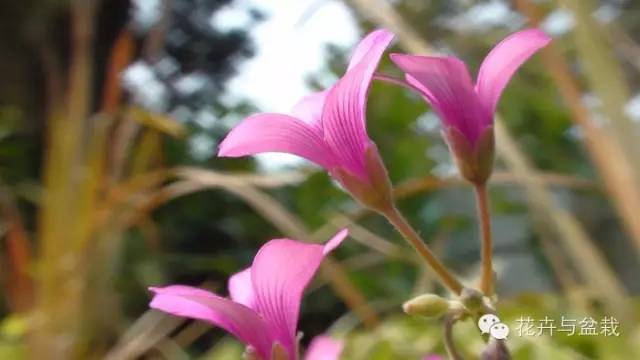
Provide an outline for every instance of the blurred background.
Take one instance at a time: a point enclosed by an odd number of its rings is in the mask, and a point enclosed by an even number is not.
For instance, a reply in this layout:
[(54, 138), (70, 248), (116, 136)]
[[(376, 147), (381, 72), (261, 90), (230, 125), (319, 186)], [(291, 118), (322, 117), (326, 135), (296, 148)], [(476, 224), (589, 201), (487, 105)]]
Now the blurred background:
[[(511, 327), (510, 346), (515, 359), (639, 359), (640, 211), (640, 2), (628, 0), (519, 0), (515, 1), (427, 0), (268, 0), (29, 0), (0, 3), (0, 359), (238, 359), (243, 348), (219, 329), (148, 310), (148, 286), (178, 283), (204, 287), (225, 295), (227, 276), (248, 266), (259, 246), (271, 238), (286, 237), (323, 243), (340, 227), (349, 226), (352, 236), (327, 263), (307, 292), (300, 324), (304, 342), (325, 331), (346, 341), (345, 359), (417, 359), (429, 353), (444, 354), (439, 322), (403, 316), (399, 306), (408, 298), (426, 292), (445, 293), (383, 218), (362, 210), (319, 169), (298, 158), (277, 154), (240, 159), (216, 159), (218, 141), (242, 118), (257, 111), (287, 112), (301, 96), (331, 85), (344, 71), (351, 47), (369, 30), (384, 26), (398, 35), (393, 51), (457, 55), (467, 63), (473, 75), (490, 48), (508, 34), (526, 26), (538, 26), (555, 38), (554, 42), (522, 67), (503, 94), (497, 121), (498, 160), (490, 188), (501, 317)], [(368, 129), (389, 168), (401, 209), (446, 263), (471, 284), (478, 274), (479, 246), (472, 191), (460, 181), (439, 133), (438, 118), (420, 98), (400, 88), (374, 81), (368, 106)], [(562, 316), (574, 319), (616, 317), (620, 336), (551, 334), (516, 336), (517, 318), (554, 318), (558, 327)], [(467, 322), (456, 327), (456, 338), (462, 351), (472, 359), (484, 345), (474, 324)], [(385, 56), (379, 71), (400, 76)]]

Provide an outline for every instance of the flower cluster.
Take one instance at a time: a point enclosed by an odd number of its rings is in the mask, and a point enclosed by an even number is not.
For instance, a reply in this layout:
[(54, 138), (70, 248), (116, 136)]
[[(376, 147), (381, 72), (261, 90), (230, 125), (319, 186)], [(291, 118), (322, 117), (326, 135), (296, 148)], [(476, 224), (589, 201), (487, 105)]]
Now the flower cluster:
[[(366, 128), (366, 112), (368, 92), (380, 61), (395, 36), (388, 31), (381, 29), (369, 33), (355, 48), (344, 76), (328, 89), (304, 97), (289, 114), (261, 113), (249, 117), (233, 128), (220, 145), (218, 156), (238, 157), (267, 152), (282, 152), (300, 156), (321, 166), (360, 203), (386, 216), (415, 248), (452, 291), (463, 298), (465, 293), (469, 293), (423, 243), (417, 234), (398, 213), (393, 200), (391, 184), (376, 145), (368, 136)], [(297, 325), (303, 291), (316, 272), (324, 256), (340, 244), (348, 233), (344, 229), (323, 246), (285, 239), (271, 240), (260, 249), (251, 267), (231, 277), (229, 281), (230, 300), (201, 289), (177, 285), (151, 289), (155, 294), (150, 306), (175, 315), (202, 320), (225, 329), (247, 345), (247, 358), (264, 360), (295, 360), (299, 358)], [(405, 80), (392, 80), (417, 91), (441, 118), (443, 135), (463, 177), (481, 188), (491, 175), (494, 148), (493, 119), (500, 96), (515, 71), (531, 56), (551, 40), (547, 35), (535, 28), (512, 34), (497, 45), (484, 60), (474, 84), (464, 63), (457, 58), (391, 54), (391, 59), (405, 74)], [(436, 316), (451, 310), (451, 303), (434, 295), (426, 295), (405, 304), (405, 311)], [(338, 359), (342, 344), (325, 336), (313, 340), (304, 359)], [(484, 273), (491, 275), (490, 256)], [(490, 236), (484, 239), (490, 252)]]
[[(366, 130), (366, 104), (368, 92), (378, 63), (395, 36), (386, 30), (382, 29), (372, 32), (359, 43), (352, 56), (345, 75), (330, 88), (302, 99), (293, 109), (291, 115), (267, 113), (256, 114), (244, 120), (231, 131), (220, 145), (219, 156), (237, 157), (266, 152), (282, 152), (301, 156), (323, 167), (357, 199), (374, 209), (388, 204), (390, 193), (389, 181), (374, 142), (369, 137)], [(489, 54), (481, 65), (475, 87), (464, 63), (455, 57), (439, 57), (391, 54), (392, 61), (405, 72), (406, 82), (426, 100), (440, 116), (443, 126), (443, 132), (463, 176), (471, 181), (485, 181), (489, 177), (493, 158), (493, 118), (500, 95), (515, 72), (529, 57), (551, 40), (541, 30), (529, 29), (511, 35), (498, 44)]]

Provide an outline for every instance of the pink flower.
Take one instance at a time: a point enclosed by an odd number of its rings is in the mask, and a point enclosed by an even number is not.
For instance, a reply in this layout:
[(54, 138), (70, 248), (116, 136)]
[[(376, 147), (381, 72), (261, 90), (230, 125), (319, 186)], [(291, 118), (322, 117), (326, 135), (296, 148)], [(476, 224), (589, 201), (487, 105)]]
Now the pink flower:
[(312, 340), (306, 353), (305, 360), (334, 360), (338, 359), (343, 349), (343, 342), (335, 340), (325, 335), (319, 335)]
[(528, 29), (510, 35), (493, 48), (481, 65), (475, 86), (464, 63), (460, 59), (453, 57), (436, 57), (395, 54), (389, 55), (395, 64), (406, 73), (406, 81), (419, 92), (439, 115), (443, 124), (443, 132), (464, 176), (471, 181), (486, 181), (490, 173), (493, 160), (493, 120), (499, 98), (510, 79), (519, 67), (538, 50), (550, 42), (550, 37), (538, 29)]
[[(324, 257), (346, 238), (348, 232), (345, 228), (324, 245), (312, 244), (286, 239), (274, 239), (262, 246), (255, 257), (251, 267), (232, 276), (229, 280), (230, 300), (207, 291), (189, 286), (173, 285), (161, 288), (150, 288), (154, 295), (149, 307), (178, 316), (201, 320), (223, 328), (248, 346), (254, 358), (265, 360), (272, 359), (272, 353), (278, 353), (287, 360), (297, 360), (297, 325), (303, 291), (317, 271)], [(314, 359), (336, 359), (337, 345), (332, 346), (328, 340), (321, 338), (319, 348), (310, 353), (322, 352), (327, 356)]]
[(323, 167), (355, 197), (366, 205), (375, 207), (387, 201), (390, 194), (390, 187), (386, 170), (380, 159), (376, 146), (368, 136), (366, 129), (366, 100), (373, 75), (382, 55), (394, 37), (390, 32), (383, 29), (372, 32), (358, 44), (352, 56), (346, 73), (337, 83), (327, 90), (313, 94), (302, 99), (294, 108), (291, 115), (272, 113), (261, 113), (248, 117), (233, 129), (222, 142), (219, 148), (218, 156), (237, 157), (266, 152), (280, 152), (298, 155)]

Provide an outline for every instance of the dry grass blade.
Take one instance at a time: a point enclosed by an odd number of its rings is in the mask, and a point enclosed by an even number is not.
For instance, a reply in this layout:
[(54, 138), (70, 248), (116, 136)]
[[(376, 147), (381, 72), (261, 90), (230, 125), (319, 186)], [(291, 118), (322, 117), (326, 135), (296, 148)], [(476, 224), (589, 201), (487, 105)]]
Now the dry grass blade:
[[(168, 339), (169, 335), (186, 322), (189, 321), (179, 317), (171, 316), (157, 310), (149, 309), (135, 321), (120, 338), (117, 343), (105, 356), (104, 360), (125, 360), (138, 358)], [(194, 340), (203, 333), (199, 333), (195, 338), (192, 336), (186, 339), (184, 333), (189, 331), (192, 327), (201, 328), (202, 322), (194, 321), (182, 331), (171, 341), (177, 341), (176, 345), (182, 346), (186, 346), (189, 340)], [(208, 282), (204, 282), (200, 287), (211, 291), (215, 291), (215, 286)], [(207, 329), (212, 328), (208, 324)]]
[[(245, 177), (222, 174), (211, 171), (201, 170), (190, 168), (183, 168), (176, 171), (177, 175), (195, 184), (199, 184), (204, 187), (212, 187), (223, 188), (244, 200), (266, 219), (273, 223), (278, 229), (289, 236), (299, 239), (309, 239), (302, 223), (298, 218), (287, 210), (278, 202), (270, 196), (250, 184), (250, 181), (259, 183), (265, 180), (258, 177)], [(266, 181), (268, 185), (272, 186), (274, 182)]]
[[(637, 216), (640, 212), (640, 189), (637, 185), (637, 179), (629, 160), (628, 155), (617, 141), (604, 129), (597, 126), (590, 113), (582, 101), (582, 95), (578, 82), (572, 75), (568, 65), (555, 44), (551, 43), (548, 47), (541, 52), (542, 61), (550, 74), (572, 115), (572, 120), (578, 125), (585, 135), (585, 145), (587, 150), (602, 178), (606, 189), (610, 195), (623, 224), (640, 253), (640, 224), (637, 220)], [(528, 17), (534, 27), (542, 20), (537, 8), (529, 0), (518, 0), (517, 4), (520, 11)]]
[(306, 177), (303, 173), (295, 171), (279, 173), (274, 175), (263, 175), (252, 173), (223, 173), (192, 167), (178, 167), (172, 171), (177, 176), (194, 180), (203, 183), (211, 182), (216, 183), (223, 181), (239, 184), (247, 184), (262, 188), (275, 188), (287, 185), (296, 185), (303, 181)]
[[(176, 168), (155, 170), (136, 175), (110, 189), (98, 211), (94, 222), (96, 229), (115, 223), (122, 228), (127, 228), (137, 223), (137, 219), (143, 219), (151, 210), (164, 203), (180, 196), (213, 187), (219, 188), (250, 185), (265, 188), (275, 188), (291, 184), (296, 184), (304, 179), (304, 175), (297, 172), (285, 173), (273, 176), (269, 175), (259, 175), (248, 173), (230, 174), (191, 167), (178, 167)], [(178, 181), (160, 188), (161, 184), (175, 178), (181, 179)], [(111, 217), (117, 217), (116, 221)]]
[(268, 220), (277, 228), (285, 234), (293, 238), (305, 241), (311, 241), (312, 239), (309, 235), (300, 219), (291, 213), (272, 197), (261, 191), (253, 187), (247, 186), (241, 186), (227, 185), (224, 189), (243, 199), (249, 204), (263, 217)]
[(178, 138), (183, 137), (186, 133), (186, 129), (182, 123), (176, 121), (168, 116), (152, 112), (138, 107), (132, 106), (129, 110), (128, 116), (133, 119), (150, 128), (171, 136)]
[[(633, 311), (625, 289), (619, 280), (580, 223), (565, 209), (556, 205), (552, 197), (543, 185), (532, 181), (525, 189), (531, 206), (536, 216), (543, 220), (545, 224), (553, 225), (552, 231), (556, 238), (560, 239), (567, 254), (572, 260), (573, 265), (579, 270), (583, 281), (587, 283), (593, 295), (602, 301), (611, 314), (615, 314), (621, 319), (633, 319)], [(529, 161), (518, 149), (517, 145), (513, 139), (505, 134), (506, 129), (500, 119), (496, 119), (495, 128), (498, 141), (499, 154), (510, 167), (526, 174), (534, 171)]]
[[(624, 110), (630, 98), (630, 90), (623, 70), (615, 56), (610, 35), (608, 29), (597, 22), (593, 15), (596, 8), (595, 2), (591, 0), (560, 0), (560, 4), (571, 12), (576, 20), (573, 32), (580, 63), (584, 66), (584, 74), (590, 88), (602, 103), (602, 112), (606, 116), (616, 142), (620, 144), (624, 151), (624, 155), (629, 156), (629, 160), (640, 159), (640, 147), (637, 143), (637, 139), (640, 134), (640, 128), (627, 117)], [(630, 165), (634, 168), (636, 177), (640, 173), (640, 164), (633, 161)], [(640, 178), (635, 177), (636, 186), (640, 185)]]
[[(390, 258), (402, 258), (413, 262), (418, 260), (414, 253), (399, 246), (387, 240), (352, 221), (349, 217), (341, 214), (336, 214), (330, 221), (334, 226), (336, 230), (346, 227), (350, 228), (350, 237), (362, 245), (371, 249)], [(328, 236), (322, 236), (323, 238)]]
[(172, 175), (171, 170), (161, 169), (162, 170), (150, 171), (137, 175), (112, 187), (106, 195), (104, 200), (96, 212), (96, 216), (95, 223), (98, 228), (107, 221), (108, 216), (114, 212), (114, 208), (118, 206), (122, 206), (122, 204), (137, 198), (141, 194), (148, 192), (157, 188), (164, 182), (170, 179)]
[(138, 358), (152, 348), (159, 342), (164, 339), (173, 331), (186, 321), (176, 317), (171, 317), (154, 310), (147, 310), (135, 323), (129, 327), (116, 346), (110, 350), (104, 358), (106, 360), (126, 360)]
[[(525, 185), (532, 180), (547, 185), (560, 186), (575, 189), (579, 189), (590, 190), (597, 189), (597, 185), (591, 181), (561, 174), (553, 173), (536, 172), (535, 174), (526, 175), (512, 172), (495, 171), (490, 179), (492, 184), (508, 184)], [(436, 190), (448, 187), (465, 186), (469, 186), (469, 183), (459, 177), (439, 178), (432, 176), (426, 176), (426, 177), (409, 180), (402, 183), (395, 187), (394, 192), (395, 197), (399, 199), (405, 198), (423, 192)]]

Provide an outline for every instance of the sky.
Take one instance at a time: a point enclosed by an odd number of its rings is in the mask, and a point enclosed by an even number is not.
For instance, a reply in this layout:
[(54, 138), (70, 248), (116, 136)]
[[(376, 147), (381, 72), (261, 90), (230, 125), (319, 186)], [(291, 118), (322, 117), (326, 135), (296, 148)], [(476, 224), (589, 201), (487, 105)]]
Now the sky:
[(361, 35), (356, 23), (348, 9), (342, 1), (296, 0), (240, 0), (215, 15), (213, 22), (218, 28), (223, 28), (244, 25), (242, 18), (249, 6), (258, 9), (266, 15), (266, 19), (253, 29), (251, 34), (257, 50), (255, 56), (241, 65), (237, 76), (232, 79), (228, 85), (230, 97), (244, 97), (249, 99), (262, 111), (287, 113), (300, 98), (311, 91), (305, 80), (309, 74), (320, 73), (326, 61), (326, 44), (333, 44), (347, 49), (355, 44)]
[[(306, 81), (310, 74), (322, 75), (323, 66), (327, 63), (326, 45), (331, 44), (347, 49), (355, 45), (362, 35), (350, 11), (342, 1), (326, 0), (240, 0), (216, 13), (212, 19), (212, 25), (219, 29), (244, 27), (249, 19), (246, 17), (247, 9), (254, 8), (264, 13), (266, 18), (250, 32), (256, 48), (255, 56), (242, 64), (238, 70), (238, 75), (231, 79), (227, 86), (228, 92), (222, 99), (248, 99), (262, 112), (289, 113), (293, 106), (304, 96), (312, 92)], [(280, 170), (285, 167), (308, 163), (293, 155), (269, 153), (257, 156), (260, 169), (267, 172)], [(331, 85), (336, 79), (327, 79), (327, 85)]]
[[(237, 0), (213, 13), (209, 21), (210, 25), (218, 31), (249, 30), (255, 49), (255, 56), (241, 63), (237, 75), (230, 80), (223, 98), (230, 102), (241, 100), (249, 100), (262, 111), (279, 112), (288, 112), (301, 97), (311, 92), (305, 80), (312, 74), (321, 75), (327, 56), (326, 50), (328, 43), (347, 49), (354, 45), (362, 35), (348, 8), (341, 0)], [(151, 69), (143, 62), (137, 62), (126, 71), (123, 78), (126, 87), (134, 90), (140, 96), (139, 102), (153, 109), (160, 108), (164, 102), (163, 92)], [(132, 14), (136, 27), (144, 32), (154, 25), (161, 16), (161, 3), (157, 0), (134, 0)], [(201, 85), (198, 78), (193, 77), (175, 85), (184, 85), (186, 91)], [(255, 25), (250, 13), (251, 9), (260, 11), (265, 19)], [(327, 87), (337, 79), (327, 79)]]
[[(261, 111), (288, 113), (301, 98), (312, 91), (306, 80), (312, 74), (328, 87), (336, 81), (323, 68), (327, 62), (326, 48), (330, 44), (347, 49), (355, 45), (362, 35), (350, 11), (341, 0), (235, 0), (212, 14), (208, 23), (218, 31), (248, 30), (254, 45), (255, 56), (240, 63), (236, 76), (229, 80), (226, 91), (220, 98), (230, 106), (243, 101), (249, 101)], [(137, 61), (123, 73), (123, 83), (134, 95), (135, 101), (149, 109), (161, 112), (167, 111), (167, 90), (155, 75), (150, 66), (143, 61)], [(133, 0), (132, 16), (138, 30), (145, 31), (155, 24), (161, 16), (161, 2), (157, 0)], [(209, 135), (200, 131), (189, 139), (190, 148), (196, 158), (207, 159), (215, 152), (216, 140)], [(300, 159), (289, 155), (279, 154), (259, 155), (262, 170), (278, 170), (283, 166), (301, 164)], [(173, 85), (187, 92), (195, 90), (203, 83), (195, 76), (185, 78)], [(233, 124), (223, 118), (212, 121), (213, 114), (205, 112), (194, 117), (197, 123), (205, 115), (206, 128), (218, 122), (226, 126), (234, 125), (238, 119), (232, 119)], [(249, 10), (257, 10), (264, 15), (264, 20), (255, 24)], [(170, 114), (178, 119), (183, 118), (176, 110)]]

